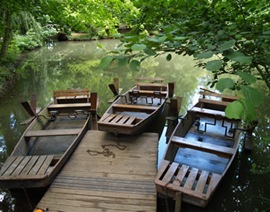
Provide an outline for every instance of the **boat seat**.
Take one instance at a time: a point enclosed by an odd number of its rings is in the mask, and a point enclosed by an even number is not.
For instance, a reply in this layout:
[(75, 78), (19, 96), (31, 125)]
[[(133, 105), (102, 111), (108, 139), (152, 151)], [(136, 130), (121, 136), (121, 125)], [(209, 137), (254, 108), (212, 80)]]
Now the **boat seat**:
[(111, 124), (120, 125), (127, 126), (131, 126), (135, 125), (132, 123), (135, 121), (136, 117), (134, 116), (130, 116), (118, 114), (106, 114), (104, 118), (101, 120), (99, 121), (103, 124), (108, 124), (113, 125)]
[[(175, 197), (176, 192), (183, 192), (183, 198), (185, 198), (185, 195), (194, 196), (192, 197), (207, 200), (211, 194), (213, 190), (217, 185), (221, 179), (222, 175), (191, 167), (173, 162), (171, 163), (167, 160), (162, 160), (156, 177), (155, 182), (157, 186), (157, 190), (159, 193), (163, 193), (167, 195), (169, 194), (172, 198), (176, 198)], [(168, 192), (168, 189), (164, 189), (164, 187), (174, 191), (172, 192)]]
[(91, 106), (91, 103), (70, 103), (68, 104), (52, 104), (48, 106), (49, 111), (50, 110), (55, 109), (72, 108), (89, 108), (90, 110)]
[(230, 96), (218, 93), (206, 91), (200, 91), (199, 94), (203, 96), (204, 99), (207, 96), (217, 97), (223, 99), (221, 100), (226, 101), (231, 102), (236, 100), (240, 97), (234, 96)]
[(80, 133), (81, 129), (77, 128), (79, 129), (61, 129), (45, 130), (37, 130), (27, 131), (25, 134), (25, 136), (26, 138), (31, 137), (37, 137), (54, 136), (63, 136), (76, 135)]
[(70, 90), (59, 90), (53, 91), (54, 102), (57, 103), (59, 99), (60, 100), (75, 100), (73, 99), (80, 100), (84, 100), (89, 103), (90, 95), (90, 93), (88, 89), (72, 89)]
[(31, 179), (39, 179), (43, 176), (45, 177), (51, 169), (49, 169), (54, 158), (54, 156), (52, 155), (43, 155), (39, 156), (35, 155), (36, 156), (12, 156), (8, 157), (8, 158), (4, 164), (0, 172), (0, 176), (1, 176), (0, 180), (9, 180), (26, 179), (24, 180)]
[(121, 109), (127, 110), (130, 111), (138, 111), (153, 110), (153, 111), (159, 108), (156, 106), (141, 105), (131, 104), (115, 104), (114, 103), (113, 108), (118, 110)]
[(223, 111), (216, 110), (204, 108), (198, 107), (192, 107), (190, 111), (195, 112), (197, 112), (195, 113), (203, 116), (209, 116), (213, 117), (211, 116), (217, 117), (226, 118), (225, 112)]
[(173, 144), (178, 146), (181, 147), (189, 147), (193, 149), (201, 150), (218, 155), (222, 157), (230, 158), (234, 153), (236, 150), (232, 148), (208, 143), (198, 141), (194, 140), (188, 140), (182, 137), (177, 136), (173, 136), (172, 139)]
[(211, 104), (221, 106), (227, 107), (231, 102), (224, 101), (218, 100), (206, 99), (202, 98), (198, 100), (200, 101), (198, 102), (202, 103)]

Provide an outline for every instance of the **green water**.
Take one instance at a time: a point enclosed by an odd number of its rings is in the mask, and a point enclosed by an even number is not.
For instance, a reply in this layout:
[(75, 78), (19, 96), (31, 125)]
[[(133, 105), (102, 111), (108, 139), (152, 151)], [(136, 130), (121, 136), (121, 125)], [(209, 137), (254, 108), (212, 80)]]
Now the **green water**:
[[(65, 42), (52, 44), (40, 49), (27, 54), (26, 59), (21, 68), (17, 70), (17, 77), (16, 84), (0, 101), (0, 162), (2, 164), (11, 152), (19, 139), (26, 126), (20, 125), (20, 123), (29, 117), (19, 103), (28, 100), (32, 94), (37, 95), (38, 108), (42, 108), (52, 100), (52, 94), (53, 90), (76, 88), (87, 88), (93, 92), (97, 92), (100, 104), (97, 114), (102, 115), (108, 106), (107, 101), (114, 96), (107, 85), (112, 83), (114, 78), (119, 78), (121, 88), (125, 91), (133, 84), (135, 78), (140, 76), (155, 77), (160, 77), (164, 78), (166, 82), (176, 82), (175, 95), (184, 97), (180, 114), (184, 114), (187, 109), (196, 101), (199, 87), (205, 85), (209, 77), (206, 72), (194, 66), (196, 62), (189, 57), (179, 56), (174, 56), (171, 62), (166, 61), (166, 55), (158, 58), (146, 60), (139, 71), (133, 72), (126, 66), (119, 67), (115, 66), (111, 66), (105, 70), (102, 69), (98, 66), (101, 58), (106, 54), (100, 46), (109, 50), (113, 50), (119, 43), (113, 40), (102, 40), (104, 41), (82, 42)], [(255, 149), (252, 154), (245, 154), (241, 147), (233, 166), (216, 192), (214, 197), (206, 209), (202, 209), (183, 204), (183, 211), (254, 211), (257, 209), (260, 211), (270, 208), (269, 199), (270, 199), (269, 174), (265, 174), (257, 175), (250, 172), (251, 166), (254, 162), (261, 165), (268, 165), (270, 146), (261, 142), (269, 139), (270, 118), (269, 113), (270, 110), (266, 101), (265, 106), (261, 108), (259, 128), (254, 132), (255, 144), (261, 143)], [(13, 196), (6, 190), (0, 191), (0, 211), (29, 211), (29, 206), (28, 201), (23, 197), (17, 197)], [(167, 203), (169, 209), (173, 211), (173, 202), (169, 200), (163, 200), (159, 206), (158, 211), (167, 211)], [(166, 146), (164, 137), (161, 137), (159, 148), (159, 157), (161, 157)]]

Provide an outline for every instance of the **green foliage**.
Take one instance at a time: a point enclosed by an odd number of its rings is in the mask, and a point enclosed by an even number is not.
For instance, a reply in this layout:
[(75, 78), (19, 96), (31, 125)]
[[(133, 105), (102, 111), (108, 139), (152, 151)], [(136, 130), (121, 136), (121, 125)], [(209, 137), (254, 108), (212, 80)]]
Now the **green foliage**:
[[(238, 90), (243, 97), (238, 103), (230, 106), (228, 110), (234, 106), (237, 115), (248, 122), (256, 118), (255, 112), (261, 102), (261, 95), (256, 95), (251, 87), (259, 80), (264, 82), (266, 86), (270, 89), (270, 73), (269, 69), (270, 61), (270, 14), (270, 2), (266, 0), (258, 1), (236, 1), (232, 0), (216, 1), (201, 0), (203, 1), (170, 0), (148, 1), (138, 0), (133, 3), (141, 11), (137, 19), (133, 22), (135, 25), (130, 33), (122, 38), (124, 48), (119, 49), (115, 57), (116, 61), (119, 57), (119, 50), (128, 58), (128, 62), (138, 61), (137, 65), (147, 57), (152, 56), (156, 57), (162, 54), (167, 54), (167, 61), (171, 61), (171, 55), (166, 53), (173, 52), (177, 54), (192, 55), (198, 60), (198, 66), (207, 69), (213, 73), (213, 78), (209, 83), (210, 87), (215, 87), (222, 91), (227, 89)], [(259, 101), (256, 103), (250, 99), (250, 95)]]

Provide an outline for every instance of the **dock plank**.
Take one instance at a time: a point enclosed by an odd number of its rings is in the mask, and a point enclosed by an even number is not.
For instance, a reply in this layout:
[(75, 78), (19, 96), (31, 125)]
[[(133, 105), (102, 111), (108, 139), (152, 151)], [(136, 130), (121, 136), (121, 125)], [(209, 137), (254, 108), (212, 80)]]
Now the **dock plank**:
[[(147, 211), (156, 211), (156, 190), (154, 181), (157, 170), (157, 149), (158, 135), (154, 133), (146, 133), (139, 136), (126, 136), (116, 137), (105, 132), (91, 130), (87, 132), (85, 136), (65, 166), (59, 174), (37, 206), (40, 208), (48, 208), (52, 211)], [(103, 147), (107, 148), (111, 155), (107, 155)]]

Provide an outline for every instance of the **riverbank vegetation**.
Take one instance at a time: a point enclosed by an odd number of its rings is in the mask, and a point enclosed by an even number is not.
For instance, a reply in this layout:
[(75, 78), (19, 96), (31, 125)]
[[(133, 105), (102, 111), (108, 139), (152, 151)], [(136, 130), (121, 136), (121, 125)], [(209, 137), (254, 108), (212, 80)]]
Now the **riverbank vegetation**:
[[(97, 39), (109, 37), (116, 37), (124, 43), (120, 48), (115, 50), (101, 61), (101, 67), (106, 67), (115, 64), (128, 65), (134, 70), (138, 69), (143, 61), (149, 57), (155, 57), (166, 53), (167, 61), (171, 61), (174, 53), (180, 55), (191, 55), (198, 61), (198, 65), (213, 73), (213, 78), (209, 83), (209, 87), (214, 87), (221, 91), (232, 90), (242, 98), (228, 107), (226, 112), (228, 117), (244, 120), (247, 128), (253, 128), (256, 118), (256, 111), (263, 101), (263, 95), (255, 88), (260, 84), (266, 87), (266, 95), (269, 95), (270, 85), (270, 52), (269, 48), (270, 40), (270, 3), (266, 0), (227, 0), (223, 1), (215, 0), (210, 1), (182, 0), (178, 1), (172, 0), (145, 1), (141, 0), (107, 0), (103, 1), (87, 0), (33, 1), (17, 0), (3, 1), (0, 7), (1, 11), (0, 18), (1, 25), (0, 30), (1, 45), (0, 54), (1, 65), (0, 88), (10, 79), (16, 71), (16, 64), (19, 54), (43, 45), (55, 38), (59, 40), (66, 40), (71, 32), (87, 33), (87, 39)], [(130, 31), (126, 35), (119, 34), (119, 29), (123, 26)]]

